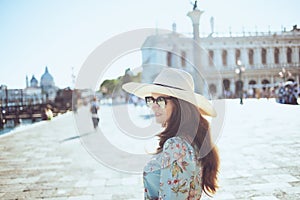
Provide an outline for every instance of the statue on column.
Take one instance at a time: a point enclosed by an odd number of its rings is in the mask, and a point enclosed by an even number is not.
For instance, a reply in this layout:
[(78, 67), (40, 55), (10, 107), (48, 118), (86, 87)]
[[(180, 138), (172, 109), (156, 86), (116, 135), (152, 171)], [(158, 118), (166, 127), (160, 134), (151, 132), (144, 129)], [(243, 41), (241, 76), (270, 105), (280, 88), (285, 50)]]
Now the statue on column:
[(197, 8), (197, 0), (195, 0), (193, 7), (193, 10), (196, 10)]

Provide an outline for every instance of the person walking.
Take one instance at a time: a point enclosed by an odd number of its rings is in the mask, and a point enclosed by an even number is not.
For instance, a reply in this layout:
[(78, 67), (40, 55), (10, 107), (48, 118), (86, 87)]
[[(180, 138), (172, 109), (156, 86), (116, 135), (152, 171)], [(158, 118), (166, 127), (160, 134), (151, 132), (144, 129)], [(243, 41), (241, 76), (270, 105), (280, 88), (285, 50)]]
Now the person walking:
[(163, 131), (158, 134), (159, 140), (159, 144), (155, 154), (152, 159), (148, 162), (144, 168), (143, 178), (144, 188), (144, 199), (184, 200), (186, 199), (193, 200), (200, 199), (203, 191), (210, 196), (217, 191), (217, 176), (219, 168), (219, 157), (217, 147), (213, 144), (210, 133), (209, 123), (203, 116), (215, 117), (217, 114), (215, 110), (208, 100), (203, 96), (194, 92), (194, 84), (192, 76), (188, 73), (182, 70), (171, 68), (164, 68), (157, 76), (152, 84), (147, 84), (131, 82), (127, 83), (122, 86), (124, 90), (141, 98), (144, 98), (146, 103), (152, 110), (155, 116), (156, 122), (162, 125)]
[(100, 109), (99, 105), (97, 101), (97, 98), (95, 97), (94, 96), (91, 104), (90, 111), (92, 114), (92, 120), (94, 128), (97, 129), (99, 122), (98, 110)]

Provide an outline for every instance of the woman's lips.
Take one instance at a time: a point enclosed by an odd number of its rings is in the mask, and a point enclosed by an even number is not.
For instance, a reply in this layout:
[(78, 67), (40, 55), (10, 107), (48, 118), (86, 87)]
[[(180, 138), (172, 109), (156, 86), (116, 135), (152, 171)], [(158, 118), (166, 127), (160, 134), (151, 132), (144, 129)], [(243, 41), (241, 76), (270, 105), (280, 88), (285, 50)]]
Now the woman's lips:
[(155, 113), (155, 116), (158, 117), (162, 115), (161, 113)]

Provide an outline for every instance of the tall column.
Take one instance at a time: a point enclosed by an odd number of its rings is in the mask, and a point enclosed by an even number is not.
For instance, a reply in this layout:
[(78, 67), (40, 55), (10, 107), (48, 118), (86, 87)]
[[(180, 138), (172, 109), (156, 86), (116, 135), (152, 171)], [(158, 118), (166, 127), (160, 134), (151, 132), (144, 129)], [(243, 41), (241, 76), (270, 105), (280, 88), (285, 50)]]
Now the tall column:
[(261, 53), (260, 48), (254, 48), (254, 66), (255, 64), (256, 68), (260, 68), (261, 66)]
[(202, 94), (207, 95), (205, 94), (204, 93), (204, 81), (202, 77), (200, 77), (204, 75), (203, 70), (203, 68), (201, 64), (201, 51), (200, 44), (199, 27), (200, 16), (204, 12), (199, 10), (195, 7), (196, 8), (192, 11), (188, 12), (187, 16), (191, 19), (193, 27), (193, 37), (194, 41), (193, 46), (193, 57), (194, 63), (193, 63), (196, 69), (194, 75), (193, 73), (195, 84), (195, 91)]
[(292, 62), (295, 63), (299, 63), (299, 48), (297, 47), (293, 47), (292, 50)]
[(218, 96), (222, 96), (223, 94), (222, 79), (218, 79), (216, 82), (217, 86), (216, 85), (217, 89), (217, 92)]
[(257, 84), (260, 85), (261, 85), (261, 78), (260, 74), (257, 78)]
[(270, 80), (271, 80), (271, 84), (274, 85), (274, 77), (275, 76), (271, 75)]
[(241, 50), (241, 61), (245, 66), (249, 66), (249, 63), (248, 52), (246, 48), (239, 49)]
[(268, 49), (267, 47), (267, 63), (268, 65), (273, 67), (274, 65), (274, 48), (273, 47), (269, 47)]
[(229, 49), (228, 50), (228, 55), (227, 59), (228, 57), (228, 63), (227, 61), (228, 67), (229, 68), (231, 69), (235, 68), (236, 64), (235, 61), (235, 49), (231, 48)]
[(207, 51), (208, 52), (204, 51), (201, 51), (201, 63), (202, 65), (200, 66), (203, 66), (205, 70), (210, 69), (208, 68), (212, 68), (209, 63), (210, 62), (209, 58), (210, 60), (209, 56), (209, 52)]
[(242, 77), (243, 85), (244, 83), (244, 90), (248, 90), (249, 80), (248, 76), (244, 74), (243, 76), (245, 77)]
[(282, 64), (286, 64), (287, 62), (287, 54), (286, 56), (287, 52), (287, 49), (285, 47), (281, 47), (280, 50), (280, 63)]
[(234, 95), (235, 93), (235, 82), (236, 82), (234, 78), (233, 77), (230, 81), (230, 90)]
[(220, 49), (216, 49), (215, 52), (214, 60), (216, 67), (216, 69), (221, 70), (222, 68), (222, 50)]

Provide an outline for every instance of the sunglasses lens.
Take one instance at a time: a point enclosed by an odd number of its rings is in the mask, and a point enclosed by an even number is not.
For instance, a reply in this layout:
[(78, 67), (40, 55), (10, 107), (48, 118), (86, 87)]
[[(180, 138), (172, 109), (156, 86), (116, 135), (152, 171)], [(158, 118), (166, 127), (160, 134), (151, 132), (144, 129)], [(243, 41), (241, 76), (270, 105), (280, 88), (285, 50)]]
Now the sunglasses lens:
[(145, 97), (145, 101), (147, 106), (151, 107), (152, 106), (154, 102), (154, 98), (152, 97)]
[(161, 108), (165, 108), (166, 104), (166, 101), (164, 97), (158, 97), (156, 101), (157, 101), (157, 103)]
[(155, 98), (151, 96), (147, 96), (146, 98), (145, 96), (145, 101), (147, 106), (152, 107), (155, 102), (159, 107), (164, 108), (166, 107), (166, 99), (163, 97), (158, 97), (157, 99), (153, 99)]

